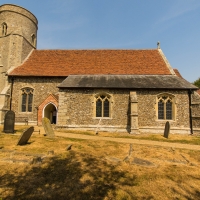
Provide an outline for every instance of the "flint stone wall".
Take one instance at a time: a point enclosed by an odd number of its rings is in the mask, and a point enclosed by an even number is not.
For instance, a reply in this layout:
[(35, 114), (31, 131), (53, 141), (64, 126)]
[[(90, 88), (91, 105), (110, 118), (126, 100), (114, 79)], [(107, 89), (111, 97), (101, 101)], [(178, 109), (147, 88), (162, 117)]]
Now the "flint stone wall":
[[(59, 94), (59, 101), (57, 125), (68, 128), (91, 129), (96, 129), (98, 125), (101, 130), (110, 131), (130, 131), (130, 90), (126, 89), (122, 90), (118, 89), (62, 89), (60, 90), (56, 87), (62, 82), (64, 78), (40, 77), (31, 77), (27, 78), (19, 77), (14, 79), (12, 109), (16, 113), (16, 117), (28, 117), (29, 121), (37, 123), (37, 107), (47, 98), (50, 93), (55, 94)], [(157, 105), (156, 103), (157, 95), (161, 93), (168, 93), (175, 96), (175, 120), (170, 120), (171, 130), (177, 130), (177, 134), (181, 130), (190, 131), (189, 114), (189, 100), (187, 91), (157, 90), (137, 90), (138, 110), (138, 126), (140, 132), (153, 132), (157, 130), (163, 132), (166, 121), (157, 119)], [(111, 97), (111, 116), (108, 118), (103, 118), (99, 124), (100, 118), (95, 118), (95, 95), (102, 93), (108, 93)], [(21, 100), (21, 89), (25, 87), (30, 87), (34, 89), (33, 108), (33, 112), (27, 113), (20, 112)], [(195, 122), (194, 125), (199, 127), (199, 124)]]
[[(23, 118), (28, 117), (28, 120), (36, 124), (37, 122), (37, 107), (47, 98), (50, 93), (54, 94), (58, 94), (58, 90), (57, 85), (58, 85), (62, 82), (64, 78), (48, 77), (36, 77), (22, 78), (18, 77), (14, 79), (13, 91), (12, 108), (16, 115), (16, 118)], [(32, 112), (21, 112), (21, 89), (25, 87), (29, 87), (34, 89), (33, 103), (33, 107)]]
[(140, 127), (145, 126), (165, 126), (166, 120), (158, 120), (157, 117), (157, 110), (156, 112), (157, 106), (156, 101), (157, 95), (164, 93), (171, 94), (175, 96), (175, 118), (174, 120), (170, 120), (170, 123), (172, 127), (189, 127), (189, 101), (187, 91), (182, 91), (162, 90), (155, 90), (157, 91), (149, 90), (139, 90), (141, 91), (137, 91), (138, 97), (138, 115), (139, 125)]
[(196, 131), (200, 132), (200, 95), (196, 92), (195, 91), (193, 95), (192, 93), (192, 118), (194, 131)]
[(59, 100), (58, 121), (58, 125), (69, 127), (77, 127), (94, 128), (98, 125), (100, 118), (95, 118), (95, 95), (103, 92), (111, 95), (111, 116), (108, 118), (102, 119), (100, 125), (106, 128), (112, 128), (116, 127), (120, 129), (127, 129), (130, 124), (130, 119), (128, 113), (130, 113), (129, 102), (129, 90), (106, 90), (108, 89), (102, 90), (95, 89), (87, 90), (71, 90), (65, 89), (61, 91), (63, 92), (59, 92)]
[[(100, 119), (95, 117), (95, 100), (94, 96), (99, 93), (103, 92), (107, 93), (112, 96), (111, 105), (111, 117), (104, 119), (100, 122), (100, 126), (102, 130), (117, 130), (130, 131), (130, 102), (129, 98), (130, 94), (130, 90), (105, 90), (100, 90), (92, 89), (84, 90), (62, 89), (59, 93), (58, 125), (69, 128), (84, 128), (88, 129), (97, 127)], [(161, 128), (162, 132), (166, 122), (165, 120), (157, 120), (156, 101), (157, 95), (161, 93), (166, 93), (173, 94), (176, 100), (175, 111), (175, 120), (170, 121), (171, 126), (178, 130), (184, 130), (188, 132), (190, 127), (189, 122), (189, 101), (187, 91), (183, 91), (157, 90), (137, 90), (138, 106), (138, 120), (139, 132), (143, 129), (147, 129), (150, 131), (151, 128)]]

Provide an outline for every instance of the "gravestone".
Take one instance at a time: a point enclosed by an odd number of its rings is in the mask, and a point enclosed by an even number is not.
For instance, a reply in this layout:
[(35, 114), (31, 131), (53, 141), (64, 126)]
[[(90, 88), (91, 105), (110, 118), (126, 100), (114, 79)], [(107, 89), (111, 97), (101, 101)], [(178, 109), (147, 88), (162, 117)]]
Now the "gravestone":
[(7, 113), (5, 115), (4, 121), (4, 125), (3, 132), (8, 133), (14, 133), (15, 118), (15, 114), (14, 112), (10, 110), (11, 111), (7, 111)]
[(165, 125), (164, 136), (166, 138), (168, 138), (170, 131), (170, 123), (167, 121)]
[(21, 136), (17, 144), (18, 145), (24, 145), (28, 143), (28, 141), (30, 138), (34, 130), (34, 127), (30, 127), (24, 131)]
[(67, 151), (70, 150), (71, 150), (72, 144), (71, 144), (69, 145), (68, 145), (66, 149)]
[(55, 137), (55, 135), (52, 127), (49, 119), (45, 117), (43, 118), (42, 119), (42, 124), (44, 128), (45, 132), (46, 135), (50, 137)]
[(135, 157), (133, 161), (132, 160), (131, 164), (134, 164), (142, 166), (151, 167), (155, 167), (154, 163), (151, 162), (147, 160), (142, 159)]

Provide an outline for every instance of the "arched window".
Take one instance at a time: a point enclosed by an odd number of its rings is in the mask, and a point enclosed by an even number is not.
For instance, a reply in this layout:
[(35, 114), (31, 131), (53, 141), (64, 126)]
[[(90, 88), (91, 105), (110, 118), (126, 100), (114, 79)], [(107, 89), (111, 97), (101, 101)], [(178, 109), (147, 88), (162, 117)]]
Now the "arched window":
[(2, 28), (2, 36), (6, 36), (7, 34), (7, 25), (4, 21), (4, 24), (3, 22), (1, 26)]
[(106, 95), (100, 95), (96, 96), (96, 117), (110, 117), (110, 96)]
[(24, 88), (20, 91), (22, 91), (21, 96), (21, 112), (32, 112), (33, 102), (33, 91), (35, 91), (31, 88), (30, 88), (26, 87), (28, 88)]
[(172, 95), (164, 94), (163, 95), (159, 95), (158, 98), (157, 104), (158, 108), (157, 106), (158, 114), (158, 119), (161, 120), (173, 120), (174, 118), (174, 112), (175, 114), (174, 109), (175, 109), (174, 102), (174, 97)]
[(32, 44), (35, 48), (36, 44), (36, 38), (35, 34), (32, 34), (31, 37)]

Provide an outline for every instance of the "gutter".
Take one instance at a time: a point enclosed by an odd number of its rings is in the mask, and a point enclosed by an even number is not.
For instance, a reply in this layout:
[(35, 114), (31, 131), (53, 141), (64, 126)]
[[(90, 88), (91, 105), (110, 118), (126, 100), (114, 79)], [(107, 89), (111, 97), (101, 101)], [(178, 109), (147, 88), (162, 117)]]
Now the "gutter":
[(13, 89), (14, 81), (14, 77), (11, 77), (11, 86), (10, 99), (10, 111), (12, 108), (12, 99)]
[(192, 109), (191, 96), (192, 92), (193, 93), (191, 89), (188, 90), (189, 102), (189, 114), (190, 128), (190, 133), (193, 134), (193, 130), (192, 117)]

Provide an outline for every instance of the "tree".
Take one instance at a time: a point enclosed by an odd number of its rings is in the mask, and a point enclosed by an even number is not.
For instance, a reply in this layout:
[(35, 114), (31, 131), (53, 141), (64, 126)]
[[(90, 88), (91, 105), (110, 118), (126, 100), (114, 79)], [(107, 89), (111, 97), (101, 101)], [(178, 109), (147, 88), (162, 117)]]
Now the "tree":
[(195, 80), (193, 84), (198, 87), (200, 88), (200, 76), (196, 81)]

